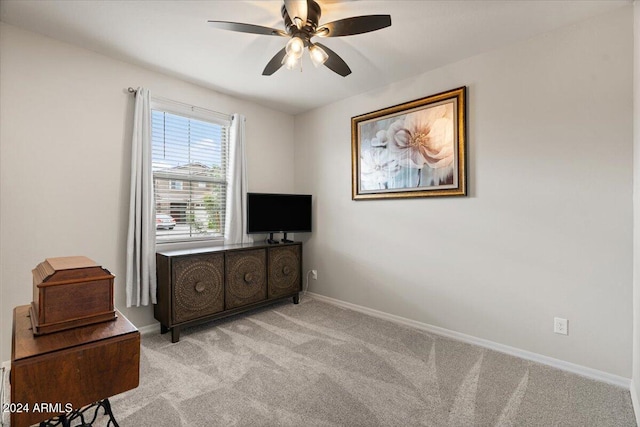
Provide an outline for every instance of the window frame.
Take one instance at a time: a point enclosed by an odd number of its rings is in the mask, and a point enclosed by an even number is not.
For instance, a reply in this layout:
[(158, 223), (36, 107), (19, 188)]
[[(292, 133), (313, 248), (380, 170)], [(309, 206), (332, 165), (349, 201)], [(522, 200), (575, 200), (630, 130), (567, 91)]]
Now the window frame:
[[(231, 116), (226, 114), (159, 97), (150, 97), (150, 111), (159, 111), (209, 123), (226, 128), (226, 147), (221, 147), (226, 157), (224, 179), (207, 176), (201, 176), (191, 179), (182, 174), (176, 173), (151, 171), (154, 191), (154, 211), (156, 207), (156, 179), (168, 180), (170, 187), (173, 180), (182, 182), (184, 187), (184, 182), (199, 183), (205, 183), (205, 187), (209, 183), (226, 185), (225, 194), (228, 186), (230, 163), (229, 150), (230, 146), (229, 135), (231, 127)], [(175, 248), (186, 248), (203, 246), (220, 245), (224, 243), (224, 225), (223, 223), (222, 234), (213, 236), (195, 236), (172, 240), (158, 240), (158, 231), (156, 227), (156, 246), (161, 246), (163, 250)], [(150, 114), (150, 127), (153, 128), (153, 114)], [(226, 218), (226, 193), (225, 195), (224, 217)]]

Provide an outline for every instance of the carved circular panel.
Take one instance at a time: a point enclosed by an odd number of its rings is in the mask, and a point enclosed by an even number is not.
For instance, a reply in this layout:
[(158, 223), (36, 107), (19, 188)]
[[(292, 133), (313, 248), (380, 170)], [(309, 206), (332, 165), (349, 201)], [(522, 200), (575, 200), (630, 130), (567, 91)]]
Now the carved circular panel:
[(226, 272), (227, 276), (226, 301), (227, 308), (237, 307), (261, 300), (266, 298), (266, 258), (264, 250), (250, 250), (248, 251), (240, 251), (227, 254), (227, 259)]
[(223, 269), (224, 257), (221, 253), (217, 255), (195, 256), (182, 258), (174, 261), (174, 321), (179, 322), (189, 320), (209, 314), (215, 313), (224, 309), (223, 291), (224, 287), (224, 274)]
[(276, 297), (282, 295), (286, 295), (300, 290), (300, 253), (299, 246), (285, 246), (287, 247), (274, 248), (270, 249), (269, 256), (269, 297)]

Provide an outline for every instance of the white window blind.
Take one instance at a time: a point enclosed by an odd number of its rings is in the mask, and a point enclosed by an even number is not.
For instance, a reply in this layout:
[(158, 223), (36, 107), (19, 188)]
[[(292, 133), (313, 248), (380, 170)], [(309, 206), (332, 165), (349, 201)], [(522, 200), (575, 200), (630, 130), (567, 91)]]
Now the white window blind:
[(192, 107), (155, 101), (152, 104), (152, 155), (156, 212), (156, 243), (211, 239), (222, 239), (224, 235), (227, 182), (229, 121), (222, 118), (220, 114)]

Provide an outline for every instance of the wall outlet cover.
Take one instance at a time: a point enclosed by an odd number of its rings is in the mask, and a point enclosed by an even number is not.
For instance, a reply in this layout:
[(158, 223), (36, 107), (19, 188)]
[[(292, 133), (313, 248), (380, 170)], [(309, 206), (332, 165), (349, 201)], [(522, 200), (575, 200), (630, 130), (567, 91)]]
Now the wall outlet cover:
[(554, 318), (554, 333), (566, 335), (568, 335), (568, 320), (563, 318), (555, 317)]

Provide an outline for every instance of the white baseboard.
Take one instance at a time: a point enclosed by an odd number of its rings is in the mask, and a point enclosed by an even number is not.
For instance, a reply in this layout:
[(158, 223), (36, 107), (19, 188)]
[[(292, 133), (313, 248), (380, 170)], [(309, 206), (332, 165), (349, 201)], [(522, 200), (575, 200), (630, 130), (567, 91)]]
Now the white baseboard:
[(633, 380), (630, 383), (630, 393), (633, 407), (636, 418), (636, 423), (640, 422), (640, 402), (638, 394), (638, 391)]
[(146, 335), (152, 333), (159, 333), (160, 331), (160, 324), (161, 323), (157, 322), (156, 323), (138, 328), (138, 332), (139, 331), (141, 335)]
[[(587, 367), (509, 346), (491, 341), (432, 325), (347, 302), (314, 293), (308, 291), (307, 295), (315, 299), (335, 305), (408, 326), (431, 333), (443, 336), (479, 346), (549, 366), (595, 380), (618, 386), (630, 390), (632, 384), (630, 379)], [(637, 413), (638, 406), (634, 400), (634, 407)]]

